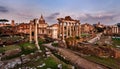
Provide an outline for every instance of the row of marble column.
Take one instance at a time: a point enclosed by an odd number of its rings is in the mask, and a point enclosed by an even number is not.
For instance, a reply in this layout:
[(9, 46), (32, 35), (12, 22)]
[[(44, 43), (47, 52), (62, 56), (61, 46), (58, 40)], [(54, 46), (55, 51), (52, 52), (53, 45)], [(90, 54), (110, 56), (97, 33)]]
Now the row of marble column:
[(112, 27), (112, 33), (119, 33), (118, 27)]
[(79, 36), (80, 38), (81, 32), (81, 28), (80, 30), (81, 26), (80, 23), (76, 23), (64, 22), (60, 23), (62, 22), (59, 22), (59, 38), (63, 38), (61, 39), (64, 40), (66, 35), (66, 38), (71, 37)]

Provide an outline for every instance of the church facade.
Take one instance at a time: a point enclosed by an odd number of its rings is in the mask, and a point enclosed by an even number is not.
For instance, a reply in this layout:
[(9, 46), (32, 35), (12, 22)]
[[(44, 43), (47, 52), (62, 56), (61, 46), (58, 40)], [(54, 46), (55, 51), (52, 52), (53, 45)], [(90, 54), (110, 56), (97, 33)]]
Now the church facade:
[[(37, 26), (37, 31), (38, 37), (42, 37), (46, 36), (56, 39), (58, 38), (58, 25), (56, 24), (50, 25), (49, 27), (48, 23), (45, 22), (45, 20), (41, 14), (41, 17), (40, 18), (36, 20)], [(17, 32), (19, 33), (23, 33), (29, 35), (31, 30), (32, 34), (33, 36), (35, 32), (34, 33), (35, 29), (35, 24), (34, 20), (30, 20), (30, 22), (28, 23), (21, 23), (15, 27), (17, 27)], [(31, 26), (31, 29), (30, 28)]]

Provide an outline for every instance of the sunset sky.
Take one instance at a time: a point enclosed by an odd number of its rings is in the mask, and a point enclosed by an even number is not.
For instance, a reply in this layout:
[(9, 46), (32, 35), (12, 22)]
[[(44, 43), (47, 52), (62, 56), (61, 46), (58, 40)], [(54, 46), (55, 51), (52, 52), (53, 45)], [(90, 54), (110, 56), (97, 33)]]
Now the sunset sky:
[(62, 17), (68, 16), (68, 15), (75, 19), (79, 19), (81, 22), (82, 23), (89, 23), (93, 24), (98, 22), (99, 21), (104, 24), (114, 24), (120, 22), (120, 0), (0, 0), (0, 19), (5, 19), (3, 18), (10, 20), (14, 19), (15, 21), (15, 22), (19, 23), (26, 22), (30, 22), (28, 21), (34, 18), (40, 18), (41, 14), (43, 15), (47, 23), (51, 24), (56, 23), (57, 23), (57, 18)]

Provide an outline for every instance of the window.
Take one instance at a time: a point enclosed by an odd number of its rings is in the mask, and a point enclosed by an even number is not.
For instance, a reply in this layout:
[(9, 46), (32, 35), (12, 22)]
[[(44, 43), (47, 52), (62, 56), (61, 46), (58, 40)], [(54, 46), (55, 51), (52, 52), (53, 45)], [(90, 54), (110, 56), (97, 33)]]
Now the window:
[(42, 30), (43, 35), (44, 34), (44, 30)]

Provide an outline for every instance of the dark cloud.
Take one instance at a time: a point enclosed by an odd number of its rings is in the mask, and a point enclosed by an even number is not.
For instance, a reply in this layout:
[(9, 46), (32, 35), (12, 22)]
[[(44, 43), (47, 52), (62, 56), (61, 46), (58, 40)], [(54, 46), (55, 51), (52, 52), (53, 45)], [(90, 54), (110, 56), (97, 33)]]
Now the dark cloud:
[(79, 17), (80, 20), (84, 22), (89, 22), (87, 23), (91, 22), (89, 23), (93, 22), (91, 23), (97, 23), (98, 21), (108, 24), (106, 23), (110, 23), (114, 21), (114, 18), (118, 16), (119, 15), (117, 15), (113, 13), (112, 13), (108, 14), (110, 13), (107, 13), (103, 14), (99, 15), (101, 14), (96, 15), (98, 14), (94, 15), (90, 14), (86, 14), (82, 17)]
[(21, 19), (26, 19), (26, 20), (35, 18), (33, 14), (28, 12), (16, 12), (15, 15)]
[(50, 20), (55, 19), (56, 19), (59, 14), (60, 16), (60, 13), (56, 12), (58, 13), (54, 13), (50, 15), (47, 17), (46, 18)]
[(0, 6), (0, 12), (4, 13), (9, 12), (9, 9), (8, 8), (4, 6)]
[(45, 18), (48, 23), (49, 21), (49, 24), (53, 24), (57, 22), (57, 17), (61, 14), (58, 12), (54, 13), (52, 13), (52, 14), (46, 17)]

